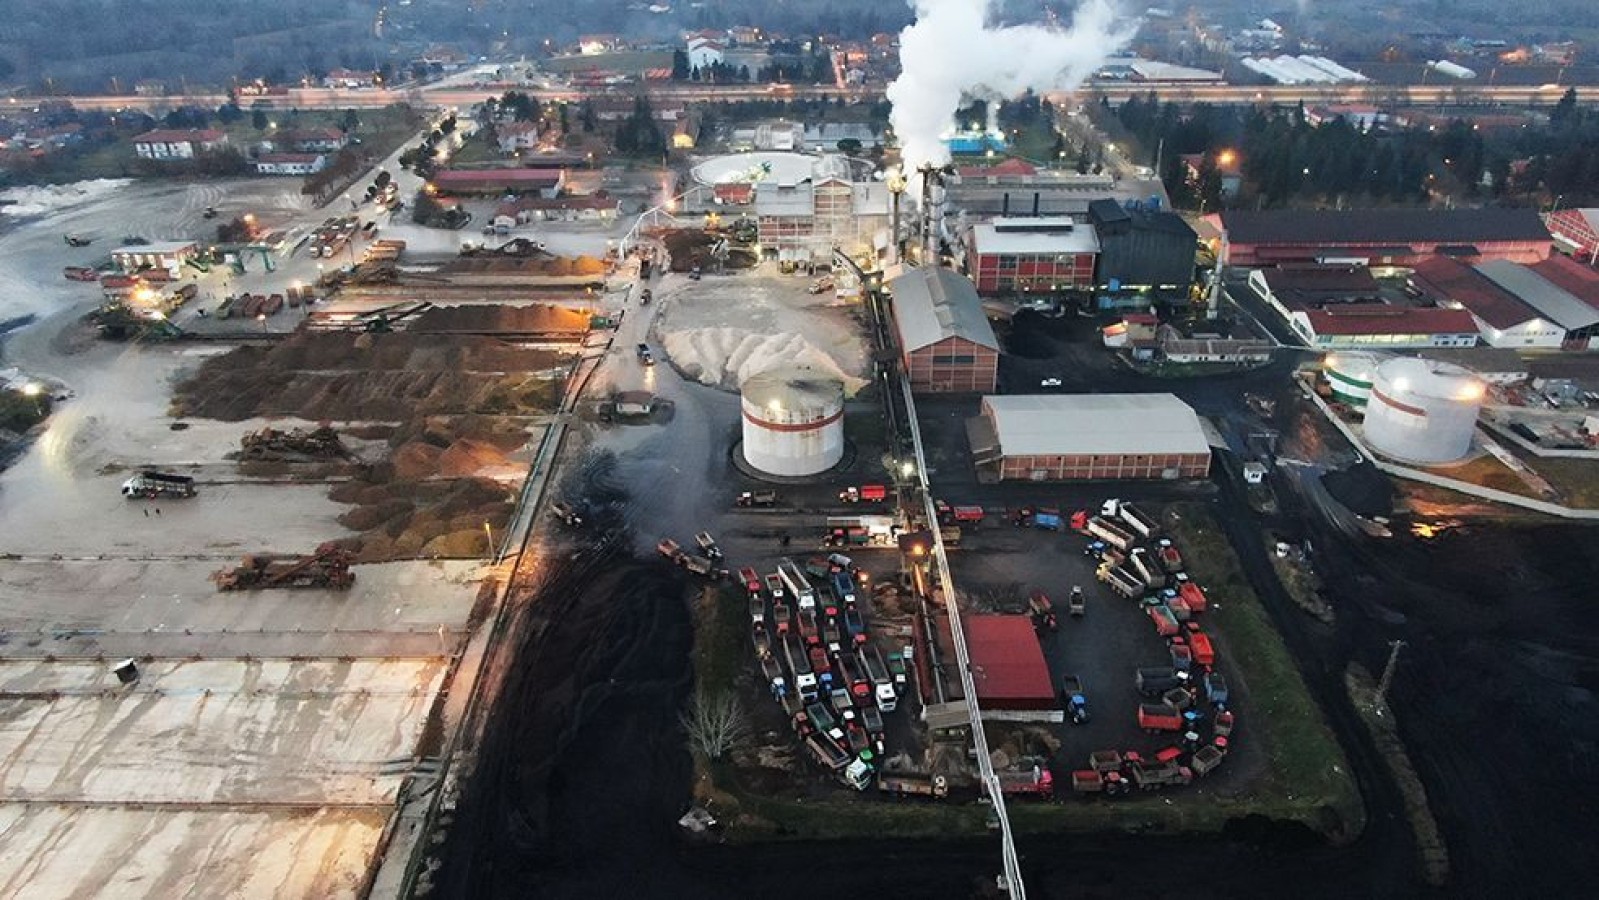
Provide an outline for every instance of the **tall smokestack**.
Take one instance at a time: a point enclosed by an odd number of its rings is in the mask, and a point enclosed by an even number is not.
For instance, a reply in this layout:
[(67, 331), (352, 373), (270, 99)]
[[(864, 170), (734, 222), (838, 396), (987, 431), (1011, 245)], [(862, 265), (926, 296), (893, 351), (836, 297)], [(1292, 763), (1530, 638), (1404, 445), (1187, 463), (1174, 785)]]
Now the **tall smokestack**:
[(1008, 216), (1009, 212), (1009, 193), (1007, 192), (1002, 195), (1002, 216)]
[(1038, 217), (1040, 213), (1040, 192), (1034, 192), (1033, 196), (1032, 213), (1032, 217)]

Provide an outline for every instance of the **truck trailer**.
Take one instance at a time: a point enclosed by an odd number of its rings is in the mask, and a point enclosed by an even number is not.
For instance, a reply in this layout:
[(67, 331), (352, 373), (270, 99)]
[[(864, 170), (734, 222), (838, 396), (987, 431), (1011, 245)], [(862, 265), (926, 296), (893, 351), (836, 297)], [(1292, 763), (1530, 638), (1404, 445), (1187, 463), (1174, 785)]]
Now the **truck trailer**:
[(805, 574), (793, 560), (786, 557), (780, 560), (778, 567), (778, 574), (790, 596), (795, 597), (800, 610), (814, 610), (816, 606), (816, 596), (815, 591)]

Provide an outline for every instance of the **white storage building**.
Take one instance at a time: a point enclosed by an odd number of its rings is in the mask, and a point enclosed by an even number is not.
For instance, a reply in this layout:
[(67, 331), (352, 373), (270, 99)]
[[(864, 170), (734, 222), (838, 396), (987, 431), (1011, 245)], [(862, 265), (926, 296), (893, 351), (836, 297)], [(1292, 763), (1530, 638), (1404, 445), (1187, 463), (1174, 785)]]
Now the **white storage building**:
[(741, 385), (743, 457), (755, 469), (774, 476), (799, 477), (815, 475), (839, 463), (844, 451), (843, 426), (844, 385), (839, 379), (805, 367), (781, 367), (752, 376)]
[(980, 416), (967, 422), (974, 460), (980, 466), (996, 466), (1001, 480), (1067, 480), (1199, 478), (1208, 475), (1212, 449), (1198, 416), (1192, 408), (1172, 394), (1097, 394), (1065, 395), (984, 396)]

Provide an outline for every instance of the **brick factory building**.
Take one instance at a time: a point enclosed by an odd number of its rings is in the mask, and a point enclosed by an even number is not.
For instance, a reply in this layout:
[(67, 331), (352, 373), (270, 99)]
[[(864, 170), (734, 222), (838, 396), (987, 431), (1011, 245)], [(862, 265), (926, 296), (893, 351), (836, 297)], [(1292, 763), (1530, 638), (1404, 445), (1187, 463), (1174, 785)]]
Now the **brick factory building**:
[(1095, 282), (1095, 265), (1100, 243), (1092, 226), (1078, 224), (1068, 217), (1002, 218), (973, 227), (968, 246), (967, 265), (980, 295), (1050, 294), (1093, 289)]
[(1000, 480), (1062, 481), (1069, 480), (1205, 478), (1209, 471), (1211, 447), (1195, 411), (1172, 394), (1063, 395), (987, 396), (982, 399), (981, 415), (968, 421), (968, 434), (974, 459), (980, 468), (996, 469)]
[(982, 309), (981, 301), (970, 281), (951, 270), (935, 267), (916, 268), (888, 282), (892, 298), (892, 313), (904, 369), (914, 391), (936, 393), (970, 392), (987, 393), (995, 390), (1000, 345)]

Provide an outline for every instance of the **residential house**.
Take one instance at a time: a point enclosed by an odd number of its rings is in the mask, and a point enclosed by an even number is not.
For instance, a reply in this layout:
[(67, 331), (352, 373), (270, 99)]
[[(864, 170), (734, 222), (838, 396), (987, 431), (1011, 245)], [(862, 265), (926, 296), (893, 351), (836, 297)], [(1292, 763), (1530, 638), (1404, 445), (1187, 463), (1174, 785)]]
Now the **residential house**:
[(202, 152), (215, 150), (227, 146), (228, 138), (225, 132), (213, 129), (158, 129), (135, 136), (132, 141), (135, 153), (139, 158), (157, 160), (183, 160), (192, 159)]
[(336, 153), (347, 145), (349, 140), (347, 134), (336, 128), (316, 128), (291, 131), (287, 136), (287, 143), (295, 153)]
[(536, 148), (539, 143), (539, 126), (532, 122), (513, 122), (508, 124), (497, 126), (496, 131), (499, 150), (503, 153), (513, 153)]
[(687, 48), (688, 63), (691, 71), (697, 69), (704, 71), (708, 70), (713, 66), (724, 62), (727, 45), (718, 41), (694, 39), (690, 41)]

